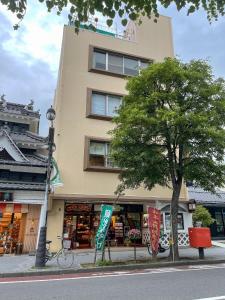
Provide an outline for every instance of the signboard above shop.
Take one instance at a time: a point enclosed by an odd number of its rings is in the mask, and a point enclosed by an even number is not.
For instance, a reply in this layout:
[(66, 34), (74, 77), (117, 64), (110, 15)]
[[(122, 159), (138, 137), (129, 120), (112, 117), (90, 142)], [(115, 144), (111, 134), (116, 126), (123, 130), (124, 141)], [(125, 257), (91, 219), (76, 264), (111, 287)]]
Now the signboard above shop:
[(92, 204), (83, 204), (71, 203), (67, 203), (65, 206), (65, 212), (69, 214), (82, 212), (91, 212), (92, 208)]
[(13, 200), (13, 193), (7, 192), (0, 192), (0, 202), (12, 202)]

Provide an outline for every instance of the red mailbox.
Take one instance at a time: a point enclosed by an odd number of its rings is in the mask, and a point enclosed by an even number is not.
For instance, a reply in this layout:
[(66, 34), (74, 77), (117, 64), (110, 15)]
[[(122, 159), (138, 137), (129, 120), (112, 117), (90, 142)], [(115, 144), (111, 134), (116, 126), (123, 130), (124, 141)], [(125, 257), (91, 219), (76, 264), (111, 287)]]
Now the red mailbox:
[(208, 228), (194, 227), (196, 228), (188, 228), (189, 236), (190, 246), (196, 248), (207, 248), (212, 246), (211, 240), (211, 236), (210, 229)]

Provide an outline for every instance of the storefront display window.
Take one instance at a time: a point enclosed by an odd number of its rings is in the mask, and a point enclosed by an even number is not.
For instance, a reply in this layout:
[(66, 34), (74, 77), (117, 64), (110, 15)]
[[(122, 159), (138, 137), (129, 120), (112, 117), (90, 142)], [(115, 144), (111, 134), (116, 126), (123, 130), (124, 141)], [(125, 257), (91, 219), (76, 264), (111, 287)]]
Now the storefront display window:
[[(97, 204), (96, 205), (71, 203), (67, 202), (65, 206), (64, 227), (64, 239), (68, 239), (72, 241), (71, 246), (73, 248), (83, 248), (94, 247), (95, 235), (97, 231), (99, 225), (100, 219), (101, 205)], [(129, 230), (135, 228), (141, 230), (142, 215), (143, 209), (143, 205), (116, 205), (113, 214), (109, 228), (107, 237), (110, 241), (111, 246), (119, 245), (123, 245), (126, 238)]]
[(20, 227), (22, 214), (20, 213), (1, 213), (0, 216), (0, 248), (4, 248), (4, 253), (14, 253), (16, 249), (17, 244), (19, 241)]

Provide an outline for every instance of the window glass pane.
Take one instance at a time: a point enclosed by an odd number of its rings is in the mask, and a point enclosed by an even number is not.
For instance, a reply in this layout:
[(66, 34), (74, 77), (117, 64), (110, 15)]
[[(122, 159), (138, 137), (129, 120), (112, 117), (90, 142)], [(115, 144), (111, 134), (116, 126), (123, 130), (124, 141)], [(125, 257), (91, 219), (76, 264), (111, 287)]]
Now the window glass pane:
[(106, 114), (106, 96), (101, 94), (93, 93), (92, 96), (92, 104), (91, 111), (93, 114), (104, 115)]
[(165, 222), (166, 230), (170, 230), (170, 214), (166, 213), (165, 216)]
[(93, 57), (93, 67), (98, 69), (105, 70), (106, 68), (106, 54), (104, 53), (98, 52), (94, 52)]
[(89, 161), (89, 165), (92, 166), (105, 167), (105, 158), (104, 156), (94, 155), (90, 155)]
[(89, 149), (90, 153), (89, 151), (90, 154), (100, 155), (104, 156), (105, 154), (105, 143), (96, 142), (92, 142), (91, 140), (90, 145), (90, 151)]
[(148, 67), (149, 63), (141, 61), (140, 65), (140, 69), (144, 69)]
[(178, 216), (178, 220), (177, 218), (178, 224), (178, 230), (183, 230), (184, 228), (183, 218), (183, 214), (179, 213)]
[[(178, 230), (183, 230), (184, 228), (183, 215), (182, 213), (178, 213), (178, 219), (177, 217), (178, 226)], [(170, 230), (170, 215), (171, 214), (167, 213), (165, 215), (165, 221), (166, 229), (169, 230)]]
[(121, 97), (115, 96), (110, 96), (112, 95), (108, 96), (108, 113), (107, 111), (108, 116), (115, 116), (117, 114), (116, 111), (119, 107), (121, 103)]
[(134, 59), (126, 58), (124, 58), (124, 73), (128, 75), (134, 76), (138, 75), (138, 60)]
[(118, 73), (122, 74), (123, 72), (123, 57), (109, 54), (108, 57), (108, 71), (115, 72), (113, 73)]

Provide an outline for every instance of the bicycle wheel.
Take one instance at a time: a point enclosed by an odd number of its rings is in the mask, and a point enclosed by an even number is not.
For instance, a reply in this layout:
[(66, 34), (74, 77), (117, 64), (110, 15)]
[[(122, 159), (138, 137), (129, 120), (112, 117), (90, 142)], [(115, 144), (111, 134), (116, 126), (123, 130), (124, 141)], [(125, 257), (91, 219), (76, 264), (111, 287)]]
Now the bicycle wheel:
[(59, 267), (64, 268), (69, 268), (73, 265), (74, 259), (74, 254), (72, 251), (64, 250), (63, 250), (58, 254), (57, 259), (57, 263)]

